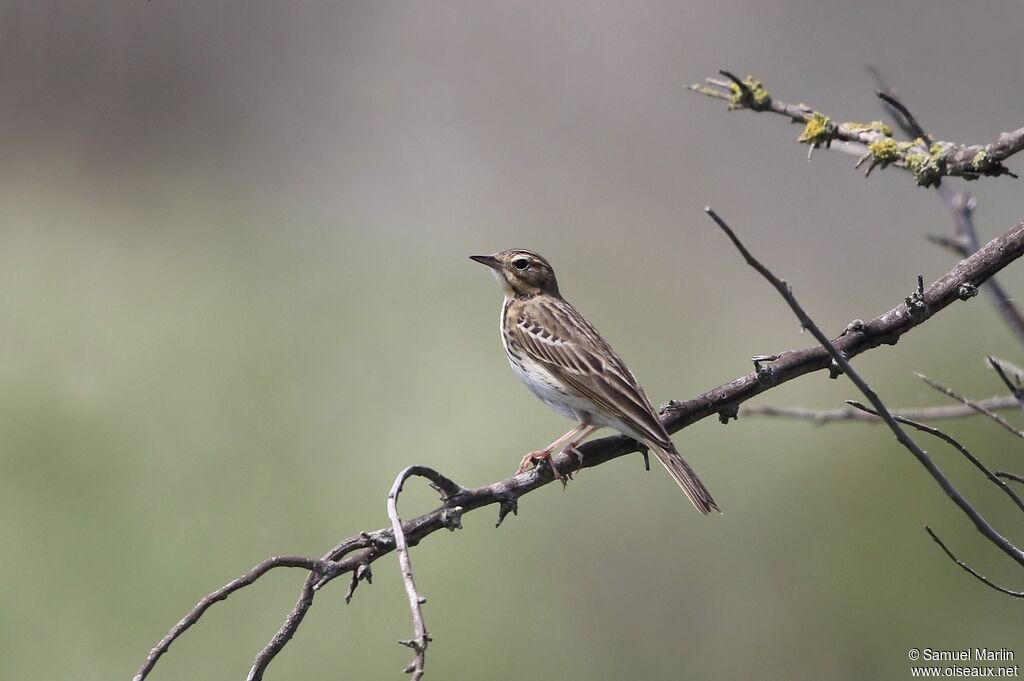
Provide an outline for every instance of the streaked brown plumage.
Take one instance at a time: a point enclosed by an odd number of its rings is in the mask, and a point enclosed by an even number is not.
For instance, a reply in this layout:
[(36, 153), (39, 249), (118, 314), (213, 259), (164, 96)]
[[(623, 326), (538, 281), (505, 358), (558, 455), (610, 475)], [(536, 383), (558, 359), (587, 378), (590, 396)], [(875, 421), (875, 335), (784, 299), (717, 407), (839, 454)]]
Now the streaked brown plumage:
[(521, 471), (536, 459), (550, 459), (552, 453), (572, 449), (599, 427), (610, 427), (638, 440), (650, 448), (699, 511), (706, 514), (720, 509), (698, 477), (677, 452), (640, 385), (621, 359), (588, 321), (560, 294), (553, 269), (543, 257), (532, 251), (511, 249), (488, 256), (470, 256), (474, 260), (491, 267), (505, 293), (500, 322), (502, 343), (514, 371), (535, 395), (561, 414), (576, 421), (578, 425), (547, 447), (523, 457)]

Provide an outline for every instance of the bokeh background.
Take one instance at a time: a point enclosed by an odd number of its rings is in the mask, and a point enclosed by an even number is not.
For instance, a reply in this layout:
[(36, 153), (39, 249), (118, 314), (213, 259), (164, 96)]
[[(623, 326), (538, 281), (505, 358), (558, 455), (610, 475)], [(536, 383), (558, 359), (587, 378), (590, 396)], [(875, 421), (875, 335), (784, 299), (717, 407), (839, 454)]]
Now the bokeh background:
[[(954, 259), (924, 237), (952, 229), (938, 198), (895, 170), (862, 178), (847, 155), (819, 151), (810, 164), (784, 119), (725, 109), (683, 88), (722, 67), (757, 75), (777, 95), (852, 121), (881, 116), (864, 63), (880, 65), (927, 127), (940, 138), (983, 143), (1022, 123), (1024, 4), (915, 1), (650, 2), (59, 2), (0, 2), (0, 585), (0, 678), (128, 679), (155, 641), (200, 597), (271, 554), (319, 554), (345, 535), (386, 525), (385, 492), (407, 463), (431, 464), (468, 486), (496, 480), (568, 426), (514, 381), (495, 334), (500, 291), (469, 254), (525, 245), (551, 257), (566, 293), (617, 346), (656, 402), (693, 396), (750, 370), (749, 356), (811, 344), (776, 295), (746, 267), (700, 209), (712, 203), (831, 332), (896, 305), (922, 273), (930, 282), (948, 270)], [(878, 427), (750, 420), (725, 425), (707, 419), (674, 438), (726, 511), (722, 517), (700, 518), (664, 475), (629, 457), (532, 494), (498, 531), (491, 509), (471, 514), (458, 534), (436, 535), (412, 552), (431, 634), (428, 679), (909, 678), (908, 648), (1023, 647), (1021, 605), (978, 584), (944, 557), (922, 529), (927, 522), (983, 573), (1020, 588), (1020, 570), (979, 537), (914, 460)], [(389, 556), (346, 607), (343, 580), (324, 593), (267, 678), (399, 678), (410, 654), (393, 642), (411, 633), (395, 559)], [(985, 354), (1021, 361), (1021, 350), (982, 297), (948, 310), (898, 343), (858, 358), (857, 365), (892, 406), (944, 403), (911, 375), (919, 370), (979, 398), (999, 391)], [(210, 611), (161, 661), (153, 680), (241, 678), (294, 601), (303, 574), (280, 570)], [(987, 516), (1020, 543), (1020, 515), (948, 448), (923, 443)], [(1021, 219), (1020, 182), (1000, 178), (973, 183), (983, 240)], [(1021, 469), (1021, 444), (988, 422), (964, 421), (948, 427), (996, 468)], [(852, 385), (818, 374), (772, 391), (759, 402), (831, 407), (855, 395)], [(414, 485), (402, 502), (405, 515), (430, 509), (436, 499)], [(1012, 291), (1024, 286), (1016, 265), (1003, 276)]]

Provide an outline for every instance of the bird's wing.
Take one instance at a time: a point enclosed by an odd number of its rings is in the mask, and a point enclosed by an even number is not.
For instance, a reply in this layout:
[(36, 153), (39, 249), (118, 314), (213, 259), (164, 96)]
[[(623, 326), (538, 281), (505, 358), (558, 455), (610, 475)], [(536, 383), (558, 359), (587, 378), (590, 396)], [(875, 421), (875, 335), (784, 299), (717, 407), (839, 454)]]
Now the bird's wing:
[(621, 359), (588, 321), (567, 302), (559, 298), (545, 296), (532, 299), (521, 307), (514, 324), (510, 324), (510, 330), (525, 352), (551, 372), (555, 377), (631, 427), (639, 434), (657, 443), (671, 447), (671, 443), (642, 388)]

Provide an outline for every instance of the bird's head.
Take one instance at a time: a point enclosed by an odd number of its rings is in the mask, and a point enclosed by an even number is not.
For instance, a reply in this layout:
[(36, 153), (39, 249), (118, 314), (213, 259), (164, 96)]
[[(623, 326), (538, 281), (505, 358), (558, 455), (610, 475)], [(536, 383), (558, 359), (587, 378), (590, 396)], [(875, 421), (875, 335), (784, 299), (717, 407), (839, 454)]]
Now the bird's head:
[(509, 249), (490, 255), (473, 255), (470, 259), (490, 267), (508, 297), (530, 297), (541, 294), (560, 296), (553, 269), (546, 259), (532, 251), (520, 249)]

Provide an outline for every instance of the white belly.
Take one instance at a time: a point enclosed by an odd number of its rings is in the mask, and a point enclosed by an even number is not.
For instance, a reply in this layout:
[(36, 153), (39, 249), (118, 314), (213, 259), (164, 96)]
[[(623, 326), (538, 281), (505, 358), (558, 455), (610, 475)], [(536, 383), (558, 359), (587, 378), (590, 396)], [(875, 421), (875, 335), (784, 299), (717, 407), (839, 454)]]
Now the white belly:
[(521, 365), (513, 355), (509, 354), (509, 362), (516, 374), (532, 393), (560, 414), (574, 421), (581, 422), (585, 420), (594, 426), (611, 428), (621, 433), (642, 441), (645, 437), (622, 420), (606, 415), (589, 400), (564, 391), (548, 370), (538, 363), (524, 359)]
[(580, 421), (584, 414), (590, 415), (593, 411), (593, 406), (591, 402), (566, 392), (545, 367), (526, 358), (520, 360), (509, 354), (509, 361), (514, 371), (521, 381), (529, 388), (531, 392), (558, 413), (574, 421)]

